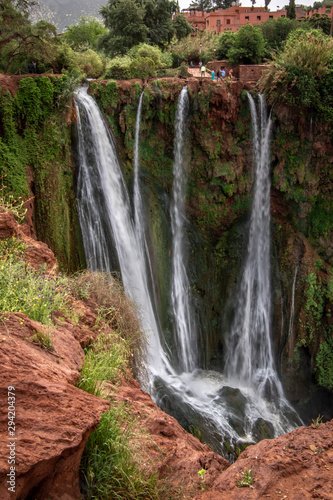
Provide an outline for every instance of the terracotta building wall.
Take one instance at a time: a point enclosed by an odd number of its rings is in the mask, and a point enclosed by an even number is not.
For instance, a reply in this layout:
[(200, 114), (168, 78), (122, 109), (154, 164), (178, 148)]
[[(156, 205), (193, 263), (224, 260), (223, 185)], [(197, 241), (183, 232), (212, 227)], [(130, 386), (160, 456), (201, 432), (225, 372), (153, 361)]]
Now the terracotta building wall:
[[(227, 31), (237, 31), (242, 26), (246, 25), (247, 23), (254, 24), (259, 24), (272, 18), (286, 17), (286, 11), (282, 10), (274, 12), (268, 12), (262, 7), (256, 7), (252, 9), (249, 7), (236, 7), (236, 6), (224, 10), (220, 9), (208, 13), (200, 11), (200, 16), (196, 15), (196, 11), (192, 10), (182, 11), (189, 23), (196, 29), (196, 23), (201, 32), (204, 28), (208, 31), (213, 31), (220, 33)], [(203, 17), (204, 18), (205, 26), (203, 23)], [(198, 24), (200, 18), (200, 27)]]
[(326, 14), (330, 17), (332, 17), (333, 13), (333, 7), (325, 6), (323, 6), (316, 9), (312, 9), (306, 12), (306, 17), (311, 17), (315, 14), (319, 14), (321, 15)]

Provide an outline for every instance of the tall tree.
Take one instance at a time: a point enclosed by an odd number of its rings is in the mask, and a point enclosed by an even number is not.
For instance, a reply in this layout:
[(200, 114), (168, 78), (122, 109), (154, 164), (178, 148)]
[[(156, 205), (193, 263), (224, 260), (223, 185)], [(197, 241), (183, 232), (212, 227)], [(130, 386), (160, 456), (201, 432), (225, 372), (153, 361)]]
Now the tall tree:
[(286, 9), (287, 13), (287, 17), (290, 19), (296, 19), (296, 13), (295, 0), (289, 0), (289, 4)]
[(180, 40), (185, 37), (192, 33), (193, 29), (191, 25), (189, 24), (184, 15), (177, 15), (173, 22), (173, 26), (175, 33), (177, 39)]
[(112, 56), (125, 54), (131, 47), (147, 40), (148, 32), (148, 28), (145, 24), (145, 10), (144, 6), (140, 6), (136, 0), (109, 0), (107, 4), (101, 8), (101, 14), (104, 20), (105, 26), (110, 30), (108, 34), (102, 37), (100, 44), (103, 49)]
[(161, 46), (170, 41), (175, 31), (174, 25), (172, 21), (172, 15), (179, 10), (178, 2), (171, 0), (108, 0), (107, 6), (102, 7), (101, 12), (104, 19), (105, 26), (110, 30), (108, 34), (101, 39), (101, 47), (112, 56), (125, 54), (131, 47), (142, 42), (147, 42)]

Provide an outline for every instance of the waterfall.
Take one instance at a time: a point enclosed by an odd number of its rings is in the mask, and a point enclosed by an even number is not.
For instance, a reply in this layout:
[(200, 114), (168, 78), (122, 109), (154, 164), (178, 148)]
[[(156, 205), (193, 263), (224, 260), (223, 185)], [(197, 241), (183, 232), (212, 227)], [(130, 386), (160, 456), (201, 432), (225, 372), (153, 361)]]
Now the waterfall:
[(139, 146), (140, 128), (141, 116), (142, 104), (143, 96), (144, 92), (142, 92), (140, 97), (139, 102), (136, 119), (135, 133), (134, 148), (134, 211), (135, 231), (137, 236), (138, 242), (141, 247), (142, 251), (145, 246), (145, 220), (144, 213), (142, 205), (142, 199), (139, 182)]
[(292, 337), (294, 322), (295, 301), (296, 281), (297, 279), (298, 265), (296, 265), (295, 270), (292, 289), (292, 300), (291, 304), (290, 317), (288, 335), (289, 349), (289, 353), (291, 353), (292, 343)]
[(77, 202), (79, 217), (87, 263), (94, 269), (105, 269), (112, 272), (109, 256), (111, 247), (114, 246), (116, 250), (125, 291), (138, 307), (142, 327), (148, 337), (149, 365), (152, 380), (154, 371), (160, 374), (169, 365), (160, 343), (158, 328), (148, 289), (145, 266), (139, 249), (131, 216), (129, 197), (118, 160), (114, 140), (110, 131), (105, 124), (97, 105), (92, 97), (88, 95), (87, 88), (83, 87), (77, 91), (75, 98), (78, 118), (78, 150), (79, 168), (77, 192)]
[(193, 371), (197, 364), (197, 352), (195, 326), (194, 317), (190, 302), (190, 290), (186, 267), (185, 230), (184, 226), (185, 220), (186, 177), (184, 167), (184, 144), (186, 128), (186, 117), (188, 113), (189, 100), (186, 86), (181, 91), (178, 101), (175, 119), (174, 157), (173, 168), (173, 197), (171, 207), (171, 224), (173, 240), (172, 243), (172, 281), (171, 298), (175, 329), (180, 350), (180, 366), (182, 370), (187, 372)]
[[(173, 312), (176, 325), (182, 315), (189, 333), (189, 344), (182, 348), (181, 357), (184, 361), (180, 375), (174, 369), (176, 354), (170, 352), (170, 360), (163, 349), (161, 341), (162, 336), (149, 289), (149, 257), (145, 243), (144, 228), (141, 239), (136, 230), (136, 220), (140, 223), (139, 203), (134, 202), (134, 210), (139, 216), (132, 217), (130, 200), (116, 153), (114, 140), (93, 98), (87, 94), (87, 88), (78, 89), (75, 98), (77, 110), (78, 163), (77, 206), (87, 264), (93, 269), (104, 269), (110, 272), (114, 269), (113, 252), (116, 254), (125, 290), (139, 309), (141, 325), (147, 336), (148, 342), (147, 371), (150, 379), (146, 388), (158, 404), (174, 416), (187, 428), (194, 426), (200, 429), (202, 438), (213, 446), (216, 451), (226, 454), (239, 443), (258, 441), (258, 427), (263, 422), (269, 427), (271, 436), (275, 436), (291, 430), (301, 423), (294, 411), (282, 397), (277, 404), (260, 397), (253, 387), (230, 380), (222, 373), (196, 368), (195, 330), (191, 322), (193, 316), (189, 313), (188, 282), (185, 265), (184, 224), (185, 182), (182, 162), (187, 96), (186, 89), (181, 94), (176, 122), (176, 140), (174, 154), (174, 192), (171, 211), (173, 242)], [(249, 372), (256, 380), (261, 367), (264, 373), (263, 381), (267, 379), (269, 370), (275, 375), (270, 344), (265, 349), (271, 360)], [(140, 194), (139, 172), (137, 168), (137, 186), (133, 188)], [(139, 126), (136, 127), (137, 141), (139, 141)], [(242, 359), (238, 353), (237, 368)], [(140, 124), (140, 113), (138, 109), (137, 118)], [(177, 308), (184, 309), (179, 314)], [(266, 319), (269, 324), (269, 312)]]
[(257, 116), (256, 106), (251, 95), (247, 93), (250, 103), (252, 126), (252, 136), (255, 170), (254, 188), (247, 254), (235, 307), (235, 317), (231, 330), (227, 347), (226, 364), (226, 372), (229, 379), (234, 379), (257, 390), (260, 396), (283, 397), (282, 387), (276, 372), (273, 359), (271, 341), (271, 309), (270, 258), (270, 149), (271, 119), (267, 117), (265, 102), (263, 96), (259, 95), (259, 116)]

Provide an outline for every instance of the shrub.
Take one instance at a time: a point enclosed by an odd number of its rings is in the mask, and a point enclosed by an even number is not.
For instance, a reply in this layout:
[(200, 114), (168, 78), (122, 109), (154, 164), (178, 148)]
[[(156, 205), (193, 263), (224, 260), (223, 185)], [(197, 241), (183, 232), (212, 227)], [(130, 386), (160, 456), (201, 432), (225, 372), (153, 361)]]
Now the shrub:
[[(332, 55), (333, 41), (317, 29), (309, 32), (299, 29), (290, 33), (284, 48), (281, 52), (274, 53), (271, 62), (259, 82), (260, 90), (266, 94), (271, 104), (277, 98), (290, 105), (313, 107), (325, 111), (325, 104), (331, 104), (331, 93), (325, 89), (331, 89), (333, 80), (331, 76), (332, 70)], [(327, 102), (324, 101), (326, 92)]]
[(115, 57), (109, 61), (106, 67), (106, 71), (104, 77), (107, 79), (113, 79), (122, 80), (131, 78), (131, 68), (130, 68), (132, 60), (129, 56), (125, 56), (121, 57)]
[(162, 51), (157, 47), (143, 43), (138, 45), (137, 45), (130, 49), (127, 54), (133, 59), (148, 58), (153, 61), (156, 68), (163, 68), (164, 66), (162, 59)]
[(155, 66), (154, 62), (151, 58), (147, 57), (138, 57), (132, 61), (131, 66), (130, 64), (131, 76), (134, 78), (140, 78), (143, 80), (153, 75), (155, 70)]
[(75, 62), (76, 66), (77, 66), (85, 73), (87, 77), (93, 78), (97, 78), (101, 76), (105, 70), (104, 63), (99, 55), (94, 50), (90, 49), (84, 52), (76, 53)]

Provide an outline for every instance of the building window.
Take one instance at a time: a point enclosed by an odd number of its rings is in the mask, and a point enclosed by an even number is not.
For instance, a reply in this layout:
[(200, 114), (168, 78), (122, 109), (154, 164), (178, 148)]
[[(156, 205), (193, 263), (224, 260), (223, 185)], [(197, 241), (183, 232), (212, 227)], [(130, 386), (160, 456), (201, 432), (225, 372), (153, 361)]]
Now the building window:
[(245, 20), (249, 21), (249, 16), (245, 16)]
[(260, 21), (261, 20), (261, 16), (257, 16), (257, 20)]
[(285, 18), (285, 15), (281, 15), (282, 18)]
[(261, 12), (261, 9), (258, 9), (257, 12)]
[(230, 19), (227, 19), (226, 22), (227, 25), (230, 25)]
[(216, 24), (219, 25), (221, 24), (221, 21), (219, 20), (218, 19)]
[(273, 19), (273, 15), (269, 15), (270, 20), (272, 17)]
[(250, 11), (246, 10), (245, 9), (245, 13), (248, 13)]
[(207, 26), (209, 26), (209, 21), (207, 21)]

